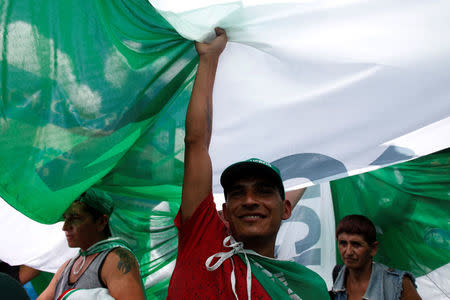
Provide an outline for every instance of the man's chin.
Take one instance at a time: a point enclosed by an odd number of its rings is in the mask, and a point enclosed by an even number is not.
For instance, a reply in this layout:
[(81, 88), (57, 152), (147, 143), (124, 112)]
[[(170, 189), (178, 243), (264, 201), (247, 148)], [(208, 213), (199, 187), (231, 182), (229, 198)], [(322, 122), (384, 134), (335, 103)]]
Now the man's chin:
[(354, 269), (360, 269), (361, 267), (359, 262), (357, 261), (344, 261), (344, 265), (345, 264), (347, 268)]
[(245, 243), (245, 241), (253, 241), (251, 242), (258, 241), (263, 241), (268, 237), (267, 233), (255, 231), (246, 231), (245, 233), (233, 235), (236, 239), (236, 240), (241, 241)]
[(72, 241), (67, 241), (67, 244), (69, 248), (78, 248), (78, 246)]
[(235, 224), (239, 226), (230, 226), (231, 232), (234, 238), (239, 241), (251, 240), (260, 239), (264, 240), (265, 239), (271, 237), (272, 234), (270, 229), (270, 225), (266, 224), (265, 222), (249, 223), (241, 222), (243, 223)]

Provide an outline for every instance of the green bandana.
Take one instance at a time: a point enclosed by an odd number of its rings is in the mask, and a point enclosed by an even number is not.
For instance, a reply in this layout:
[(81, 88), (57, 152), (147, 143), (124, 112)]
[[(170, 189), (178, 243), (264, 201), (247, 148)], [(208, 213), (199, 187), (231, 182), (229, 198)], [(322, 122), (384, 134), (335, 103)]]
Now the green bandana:
[(113, 201), (111, 197), (106, 193), (98, 190), (95, 190), (91, 188), (81, 195), (78, 199), (80, 202), (84, 203), (100, 212), (109, 216), (112, 214), (113, 208)]
[[(96, 243), (90, 247), (85, 251), (79, 250), (79, 254), (82, 258), (80, 263), (78, 269), (73, 268), (73, 273), (76, 275), (81, 271), (86, 261), (86, 256), (107, 250), (119, 247), (124, 248), (130, 251), (134, 256), (134, 254), (128, 246), (128, 244), (123, 240), (121, 238), (115, 237), (116, 238), (111, 238), (100, 241)], [(72, 259), (75, 261), (78, 257), (78, 256)]]
[[(262, 256), (253, 251), (244, 249), (242, 242), (236, 242), (232, 236), (227, 236), (222, 243), (226, 247), (233, 248), (228, 252), (223, 252), (217, 253), (208, 258), (205, 263), (207, 270), (212, 271), (216, 270), (225, 260), (237, 254), (247, 266), (247, 293), (248, 299), (251, 299), (251, 275), (252, 273), (272, 299), (294, 299), (313, 300), (330, 299), (325, 282), (318, 274), (307, 268), (293, 261), (284, 261)], [(233, 270), (230, 278), (233, 292), (237, 300), (238, 299), (235, 287), (234, 263)], [(218, 258), (217, 262), (213, 265), (211, 265), (214, 258)]]
[(132, 253), (133, 253), (126, 242), (122, 239), (117, 237), (113, 238), (111, 238), (100, 241), (90, 247), (85, 251), (81, 251), (81, 248), (79, 251), (79, 255), (84, 256), (89, 256), (89, 255), (104, 251), (105, 250), (112, 249), (118, 247), (124, 248), (128, 250)]
[[(246, 253), (250, 262), (252, 272), (255, 277), (272, 299), (295, 299), (312, 300), (329, 299), (329, 296), (326, 285), (322, 278), (316, 273), (302, 265), (292, 261), (284, 261), (270, 258), (259, 255), (252, 251)], [(238, 254), (241, 259), (245, 262), (243, 254)]]

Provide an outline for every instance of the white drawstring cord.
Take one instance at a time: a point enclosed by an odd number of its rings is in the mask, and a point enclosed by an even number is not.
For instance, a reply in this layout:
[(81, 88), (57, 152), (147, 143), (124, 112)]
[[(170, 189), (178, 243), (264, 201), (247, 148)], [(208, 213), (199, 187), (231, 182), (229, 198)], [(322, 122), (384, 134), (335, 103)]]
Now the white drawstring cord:
[[(206, 260), (205, 265), (208, 271), (213, 271), (217, 269), (227, 259), (231, 258), (232, 270), (230, 279), (233, 292), (237, 300), (239, 300), (236, 291), (236, 281), (234, 269), (234, 264), (232, 256), (238, 253), (243, 253), (245, 258), (245, 262), (247, 266), (247, 272), (246, 276), (248, 300), (252, 299), (251, 298), (251, 268), (250, 263), (246, 254), (246, 252), (243, 247), (243, 242), (237, 242), (231, 235), (224, 238), (223, 245), (226, 247), (233, 249), (228, 252), (220, 252), (215, 254), (211, 256)], [(215, 264), (211, 266), (211, 263), (214, 258), (218, 258), (218, 260)]]

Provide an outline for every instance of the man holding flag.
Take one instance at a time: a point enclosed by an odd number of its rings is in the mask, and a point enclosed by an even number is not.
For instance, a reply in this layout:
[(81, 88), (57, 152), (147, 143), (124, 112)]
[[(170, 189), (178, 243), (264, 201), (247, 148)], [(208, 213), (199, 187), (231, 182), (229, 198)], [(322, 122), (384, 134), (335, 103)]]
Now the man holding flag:
[(168, 299), (329, 299), (325, 283), (318, 274), (292, 261), (281, 261), (274, 259), (274, 249), (276, 236), (282, 220), (289, 218), (292, 208), (291, 202), (285, 199), (285, 192), (278, 169), (266, 162), (256, 158), (234, 164), (227, 168), (221, 176), (221, 183), (224, 188), (226, 202), (223, 206), (223, 216), (229, 224), (229, 229), (220, 218), (215, 208), (212, 193), (212, 163), (208, 152), (212, 130), (212, 93), (219, 57), (226, 45), (227, 37), (224, 29), (216, 28), (216, 38), (210, 43), (196, 43), (196, 48), (199, 55), (199, 65), (186, 117), (185, 158), (185, 166), (181, 206), (175, 221), (179, 234), (179, 245), (176, 265), (169, 286)]

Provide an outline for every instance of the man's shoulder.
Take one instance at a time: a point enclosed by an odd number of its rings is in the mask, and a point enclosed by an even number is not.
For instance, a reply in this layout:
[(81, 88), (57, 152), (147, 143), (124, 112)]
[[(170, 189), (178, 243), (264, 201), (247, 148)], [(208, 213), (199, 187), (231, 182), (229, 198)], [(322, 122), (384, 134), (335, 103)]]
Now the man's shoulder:
[(409, 279), (413, 284), (415, 287), (415, 278), (412, 273), (400, 269), (396, 269), (392, 267), (387, 266), (383, 264), (374, 262), (374, 267), (377, 268), (389, 276), (386, 276), (394, 279), (397, 280), (402, 280), (405, 278)]
[(121, 257), (131, 257), (134, 259), (136, 258), (131, 250), (124, 247), (120, 247), (120, 246), (114, 248), (109, 251), (108, 256), (112, 254), (115, 255), (120, 258)]
[(59, 280), (66, 269), (71, 262), (74, 261), (77, 256), (77, 255), (72, 258), (67, 260), (59, 267), (54, 276), (55, 278)]
[(191, 216), (185, 220), (182, 220), (181, 215), (182, 213), (181, 208), (174, 220), (175, 225), (179, 232), (179, 237), (193, 234), (209, 232), (213, 232), (223, 228), (224, 224), (219, 215), (214, 202), (213, 194), (211, 192), (199, 205)]
[(135, 268), (139, 268), (137, 260), (134, 254), (129, 250), (125, 248), (121, 247), (116, 247), (108, 252), (105, 258), (102, 270), (103, 271), (115, 273), (117, 272), (124, 275), (127, 274)]
[(377, 262), (373, 262), (373, 264), (372, 268), (376, 270), (377, 271), (384, 272), (397, 277), (399, 276), (403, 276), (403, 275), (408, 272), (398, 269), (396, 269), (392, 267)]

